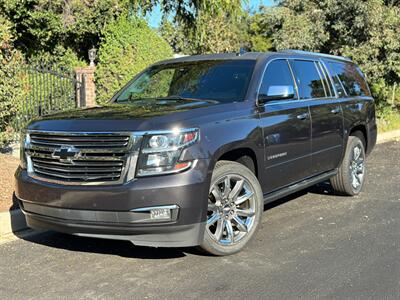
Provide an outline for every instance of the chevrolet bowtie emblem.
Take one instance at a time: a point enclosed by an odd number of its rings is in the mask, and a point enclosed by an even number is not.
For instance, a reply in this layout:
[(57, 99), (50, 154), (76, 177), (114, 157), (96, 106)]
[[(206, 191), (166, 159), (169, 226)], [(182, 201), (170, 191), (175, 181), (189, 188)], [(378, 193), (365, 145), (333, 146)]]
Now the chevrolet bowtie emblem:
[(80, 151), (73, 146), (62, 146), (61, 148), (54, 150), (53, 154), (52, 155), (53, 158), (56, 158), (63, 162), (68, 162), (72, 163), (72, 161), (73, 159), (78, 157)]

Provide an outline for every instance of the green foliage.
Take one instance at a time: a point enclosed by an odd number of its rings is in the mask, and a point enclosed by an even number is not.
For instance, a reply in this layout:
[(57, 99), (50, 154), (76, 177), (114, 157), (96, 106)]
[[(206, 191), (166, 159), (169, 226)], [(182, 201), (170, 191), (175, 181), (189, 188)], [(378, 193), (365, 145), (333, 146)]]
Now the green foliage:
[(0, 147), (4, 146), (11, 138), (13, 131), (11, 125), (11, 123), (16, 114), (20, 109), (22, 101), (23, 101), (26, 87), (25, 85), (26, 81), (20, 71), (23, 64), (23, 58), (20, 52), (13, 49), (12, 47), (13, 37), (10, 31), (11, 25), (7, 20), (0, 16)]
[(232, 19), (241, 11), (242, 0), (217, 0), (213, 1), (183, 0), (168, 1), (160, 0), (93, 0), (87, 1), (73, 0), (0, 0), (0, 13), (12, 22), (12, 30), (16, 38), (15, 47), (23, 52), (27, 58), (50, 55), (57, 57), (59, 49), (70, 50), (77, 56), (78, 61), (87, 60), (87, 51), (93, 46), (99, 48), (103, 30), (107, 24), (114, 21), (122, 14), (132, 16), (138, 16), (149, 13), (158, 4), (164, 14), (169, 16), (178, 21), (186, 28), (195, 28), (203, 37), (209, 28), (205, 26), (200, 26), (199, 18), (200, 14), (216, 16), (223, 14)]
[(165, 40), (164, 40), (142, 20), (135, 18), (128, 18), (122, 14), (117, 20), (110, 23), (105, 27), (102, 33), (104, 37), (99, 50), (99, 60), (95, 76), (96, 77), (97, 99), (101, 104), (106, 101), (135, 75), (149, 65), (160, 60), (172, 57), (172, 50)]
[(255, 14), (252, 16), (248, 16), (248, 25), (247, 33), (248, 47), (250, 51), (266, 52), (272, 49), (273, 45), (272, 44), (272, 39), (267, 30), (269, 25), (265, 21), (265, 17), (261, 14)]
[(366, 75), (370, 84), (374, 95), (381, 107), (387, 105), (394, 85), (400, 86), (400, 6), (390, 1), (370, 0), (365, 1), (351, 0), (284, 0), (279, 2), (276, 7), (264, 8), (255, 24), (263, 30), (263, 35), (272, 38), (273, 47), (278, 50), (283, 49), (297, 49), (314, 51), (351, 57), (354, 61), (358, 63)]
[(240, 47), (246, 45), (245, 38), (246, 31), (242, 29), (246, 27), (244, 16), (239, 16), (232, 18), (227, 14), (217, 14), (213, 15), (201, 13), (196, 20), (197, 24), (193, 27), (186, 27), (184, 23), (176, 21), (172, 22), (164, 19), (161, 25), (160, 32), (164, 39), (169, 43), (176, 53), (180, 53), (188, 55), (211, 53), (234, 52), (238, 51)]
[(400, 128), (400, 110), (391, 108), (387, 106), (382, 108), (378, 111), (377, 119), (378, 131), (379, 132), (383, 132), (395, 130), (399, 130)]
[(194, 47), (192, 41), (187, 34), (186, 30), (182, 23), (174, 22), (176, 23), (170, 22), (167, 18), (163, 18), (160, 28), (160, 33), (163, 38), (167, 41), (172, 48), (175, 53), (190, 54), (195, 52)]
[(154, 61), (171, 56), (171, 50), (163, 40), (142, 21), (134, 18), (145, 15), (157, 6), (161, 8), (164, 18), (160, 31), (176, 53), (191, 54), (237, 51), (241, 47), (246, 47), (253, 51), (264, 51), (292, 48), (348, 56), (358, 63), (366, 74), (380, 111), (385, 111), (386, 107), (400, 107), (400, 1), (378, 0), (280, 0), (275, 7), (264, 7), (259, 13), (249, 14), (243, 11), (242, 4), (249, 1), (233, 0), (200, 1), (196, 0), (53, 0), (0, 0), (1, 53), (0, 80), (1, 109), (0, 114), (2, 132), (6, 130), (3, 124), (9, 123), (19, 105), (5, 104), (3, 94), (14, 98), (15, 103), (19, 103), (23, 81), (13, 82), (9, 76), (19, 77), (16, 66), (23, 63), (22, 55), (31, 63), (45, 62), (70, 68), (87, 65), (87, 51), (93, 46), (99, 49), (99, 63), (96, 75), (99, 101), (104, 102), (136, 73)]
[(83, 67), (87, 65), (85, 61), (79, 58), (75, 52), (70, 48), (65, 49), (62, 45), (57, 45), (51, 53), (43, 51), (39, 51), (29, 58), (29, 63), (33, 65), (49, 65), (62, 67), (69, 70), (73, 70), (76, 67)]
[(107, 22), (113, 20), (123, 12), (127, 10), (128, 4), (128, 0), (94, 0), (90, 1), (72, 0), (65, 1), (63, 0), (0, 0), (0, 10), (5, 17), (11, 21), (12, 25), (12, 31), (15, 36), (15, 47), (23, 52), (27, 58), (38, 56), (38, 53), (45, 53), (54, 56), (59, 55), (58, 51), (63, 48), (66, 52), (69, 48), (80, 60), (87, 58), (87, 52), (93, 45), (97, 47), (100, 39), (101, 30)]
[(243, 32), (240, 28), (242, 24), (243, 20), (240, 16), (236, 16), (236, 18), (232, 18), (231, 14), (219, 14), (215, 15), (209, 14), (201, 14), (197, 19), (199, 30), (192, 33), (194, 39), (193, 44), (194, 44), (196, 53), (210, 53), (233, 52), (237, 52), (242, 45), (243, 37)]
[[(210, 1), (188, 0), (176, 0), (172, 1), (160, 0), (129, 0), (131, 5), (130, 6), (135, 12), (140, 10), (146, 13), (150, 12), (158, 4), (165, 15), (173, 15), (174, 20), (185, 25), (185, 27), (197, 27), (199, 24), (198, 20), (200, 15), (203, 14), (211, 16), (228, 15), (232, 18), (234, 18), (242, 13), (242, 4), (248, 3), (248, 0), (214, 0)], [(204, 30), (208, 30), (211, 28), (204, 28)]]

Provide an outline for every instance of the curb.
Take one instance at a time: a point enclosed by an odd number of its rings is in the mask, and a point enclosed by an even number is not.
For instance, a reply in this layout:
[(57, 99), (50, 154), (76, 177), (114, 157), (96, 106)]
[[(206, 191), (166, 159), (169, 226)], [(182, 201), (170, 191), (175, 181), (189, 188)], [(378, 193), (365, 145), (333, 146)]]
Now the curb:
[[(11, 211), (5, 212), (0, 212), (0, 239), (12, 240), (11, 236), (16, 232), (26, 230), (29, 228), (26, 223), (25, 217), (20, 209), (16, 209)], [(397, 130), (378, 134), (377, 140), (377, 144), (388, 142), (395, 139), (400, 139), (400, 130)], [(35, 233), (33, 230), (30, 234)]]
[(396, 130), (387, 132), (381, 133), (379, 133), (377, 139), (377, 144), (382, 144), (380, 143), (388, 142), (394, 139), (400, 138), (400, 130)]
[(14, 210), (0, 213), (0, 237), (11, 233), (27, 229), (28, 228), (26, 222), (25, 217), (20, 209), (16, 209)]

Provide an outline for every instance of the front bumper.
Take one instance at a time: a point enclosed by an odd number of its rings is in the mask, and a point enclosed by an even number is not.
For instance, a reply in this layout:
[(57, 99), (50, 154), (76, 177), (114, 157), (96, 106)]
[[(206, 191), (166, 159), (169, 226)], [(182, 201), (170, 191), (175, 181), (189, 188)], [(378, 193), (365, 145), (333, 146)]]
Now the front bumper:
[[(107, 186), (74, 186), (55, 184), (42, 181), (29, 177), (25, 170), (18, 169), (16, 173), (16, 190), (15, 194), (25, 215), (29, 228), (49, 229), (61, 232), (83, 236), (129, 240), (138, 245), (162, 247), (182, 247), (199, 245), (203, 239), (206, 217), (208, 191), (210, 176), (208, 170), (209, 160), (199, 160), (194, 168), (183, 173), (163, 176), (139, 178), (123, 185)], [(166, 205), (177, 207), (176, 213), (170, 221), (148, 222), (141, 218), (140, 213), (131, 211), (141, 208)]]

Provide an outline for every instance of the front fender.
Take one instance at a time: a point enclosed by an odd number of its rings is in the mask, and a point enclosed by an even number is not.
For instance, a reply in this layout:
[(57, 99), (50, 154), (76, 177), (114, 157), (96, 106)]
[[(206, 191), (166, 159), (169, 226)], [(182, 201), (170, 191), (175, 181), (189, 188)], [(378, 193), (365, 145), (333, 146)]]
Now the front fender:
[(182, 160), (203, 159), (209, 159), (209, 172), (212, 173), (216, 163), (221, 156), (231, 151), (244, 148), (252, 151), (255, 155), (259, 168), (263, 167), (264, 153), (264, 142), (262, 136), (262, 130), (259, 125), (259, 119), (257, 114), (254, 109), (248, 108), (248, 109), (226, 112), (217, 116), (211, 121), (197, 125), (200, 129), (200, 141), (183, 151), (181, 158)]

